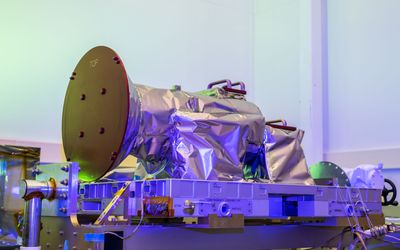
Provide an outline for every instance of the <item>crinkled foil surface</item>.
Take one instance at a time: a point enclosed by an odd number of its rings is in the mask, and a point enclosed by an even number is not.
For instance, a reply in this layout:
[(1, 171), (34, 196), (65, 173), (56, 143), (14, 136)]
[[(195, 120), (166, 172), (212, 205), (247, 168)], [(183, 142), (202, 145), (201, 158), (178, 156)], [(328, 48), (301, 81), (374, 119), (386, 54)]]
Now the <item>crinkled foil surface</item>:
[(295, 131), (288, 131), (281, 129), (274, 128), (270, 126), (266, 126), (265, 133), (265, 143), (266, 161), (269, 178), (273, 182), (277, 183), (300, 184), (313, 185), (314, 183), (309, 173), (304, 153), (301, 144), (302, 139), (304, 135), (304, 131), (298, 129)]
[(124, 146), (127, 154), (131, 154), (138, 158), (139, 168), (143, 168), (148, 176), (159, 178), (175, 178), (217, 180), (236, 180), (266, 178), (267, 174), (265, 163), (264, 133), (265, 125), (264, 117), (257, 106), (244, 100), (225, 95), (224, 90), (218, 89), (209, 92), (189, 93), (184, 91), (160, 89), (135, 84), (130, 86), (131, 97), (130, 118)]

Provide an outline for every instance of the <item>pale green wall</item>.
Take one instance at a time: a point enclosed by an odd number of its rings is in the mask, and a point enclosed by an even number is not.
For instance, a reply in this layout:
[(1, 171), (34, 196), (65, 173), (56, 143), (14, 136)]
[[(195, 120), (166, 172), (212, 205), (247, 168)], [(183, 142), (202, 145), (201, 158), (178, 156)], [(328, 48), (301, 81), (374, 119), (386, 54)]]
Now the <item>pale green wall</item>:
[(255, 101), (263, 111), (267, 119), (286, 119), (290, 124), (301, 127), (300, 120), (300, 49), (301, 37), (300, 32), (300, 1), (286, 0), (255, 0), (255, 34), (254, 59), (255, 81)]
[[(400, 148), (400, 81), (399, 59), (400, 55), (400, 0), (328, 0), (321, 3), (326, 3), (327, 33), (326, 41), (327, 63), (324, 73), (327, 77), (327, 95), (323, 99), (325, 122), (324, 153), (393, 148)], [(311, 86), (310, 70), (312, 66), (303, 59), (310, 55), (314, 48), (307, 47), (313, 33), (306, 26), (312, 15), (310, 8), (312, 0), (255, 0), (255, 37), (254, 41), (255, 101), (262, 109), (267, 118), (286, 118), (289, 122), (306, 130), (305, 140), (309, 140), (307, 122), (310, 117), (301, 113), (307, 112), (307, 102), (310, 92), (307, 86)]]
[(400, 147), (400, 66), (399, 62), (400, 54), (400, 0), (328, 0), (328, 78), (328, 133), (326, 151), (330, 152), (373, 149)]
[(319, 50), (313, 47), (313, 36), (317, 37), (322, 34), (313, 34), (313, 22), (316, 18), (314, 11), (316, 0), (255, 0), (255, 25), (254, 52), (255, 102), (263, 111), (268, 120), (285, 119), (291, 125), (307, 131), (303, 141), (303, 147), (309, 163), (313, 163), (322, 160), (323, 155), (322, 148), (322, 114), (318, 113), (315, 108), (323, 103), (318, 103), (313, 93), (314, 86), (313, 81), (317, 84), (316, 70), (312, 68), (312, 58)]
[[(309, 84), (303, 72), (311, 67), (303, 63), (301, 57), (310, 52), (304, 45), (310, 34), (300, 23), (310, 14), (301, 5), (312, 0), (203, 0), (180, 0), (116, 1), (112, 2), (100, 0), (58, 2), (45, 0), (33, 2), (29, 1), (1, 1), (0, 6), (0, 139), (9, 139), (60, 142), (61, 118), (63, 99), (69, 76), (80, 57), (91, 47), (101, 44), (113, 47), (122, 57), (133, 80), (157, 87), (167, 87), (177, 83), (189, 90), (200, 90), (207, 82), (223, 78), (247, 81), (250, 95), (249, 99), (255, 101), (268, 119), (285, 118), (292, 124), (302, 128), (305, 108), (302, 101), (305, 84)], [(328, 18), (328, 82), (326, 152), (391, 147), (399, 147), (400, 133), (395, 132), (400, 127), (399, 96), (399, 73), (397, 61), (400, 56), (399, 16), (400, 2), (396, 0), (328, 0), (327, 10)]]
[(200, 90), (210, 81), (227, 78), (248, 82), (251, 97), (253, 77), (252, 65), (253, 31), (253, 1), (241, 0), (210, 0), (206, 1), (196, 0), (188, 1), (184, 0), (108, 1), (103, 0), (73, 1), (10, 1), (0, 2), (0, 139), (10, 139), (34, 141), (60, 142), (61, 117), (64, 94), (68, 83), (68, 78), (81, 56), (91, 47), (102, 44), (114, 48), (122, 57), (133, 81), (159, 87), (169, 87), (173, 84), (181, 84), (185, 90)]

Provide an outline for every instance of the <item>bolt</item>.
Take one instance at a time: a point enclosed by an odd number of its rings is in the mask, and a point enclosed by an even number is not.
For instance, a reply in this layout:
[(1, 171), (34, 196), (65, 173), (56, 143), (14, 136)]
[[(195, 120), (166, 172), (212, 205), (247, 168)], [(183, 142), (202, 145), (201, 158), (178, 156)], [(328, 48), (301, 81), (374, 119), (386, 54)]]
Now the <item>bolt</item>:
[(62, 166), (61, 169), (62, 171), (67, 172), (69, 171), (69, 167), (67, 166)]
[(113, 56), (113, 59), (117, 65), (118, 63), (119, 65), (120, 61), (119, 57), (115, 56), (114, 58)]
[(64, 231), (59, 231), (59, 234), (62, 235), (64, 234)]
[(77, 232), (75, 230), (73, 233), (74, 236), (77, 236)]
[(59, 249), (62, 249), (63, 247), (60, 243), (58, 246)]
[(72, 80), (76, 79), (72, 76), (68, 79)]
[(67, 208), (63, 207), (59, 208), (59, 211), (63, 213), (66, 213), (67, 212)]
[(36, 168), (35, 167), (32, 171), (33, 176), (34, 175), (38, 175), (42, 173), (42, 171), (40, 169)]
[(82, 99), (82, 101), (86, 99), (86, 95), (85, 94), (81, 94), (80, 99), (81, 101)]
[(60, 181), (61, 184), (67, 186), (68, 184), (68, 179), (63, 179), (65, 180)]
[(107, 89), (106, 88), (102, 88), (100, 92), (102, 95), (105, 95), (107, 91)]
[(113, 151), (115, 152), (112, 152), (111, 156), (111, 160), (115, 160), (117, 156), (117, 152)]
[(76, 76), (76, 72), (72, 72), (72, 75), (75, 76)]
[(79, 136), (81, 138), (85, 137), (84, 136), (84, 132), (82, 131), (80, 131)]
[(99, 130), (100, 135), (101, 134), (104, 134), (105, 132), (105, 130), (102, 126)]
[(46, 247), (49, 248), (50, 247), (50, 243), (46, 243)]
[(72, 249), (75, 249), (73, 250), (77, 249), (76, 246), (73, 246)]

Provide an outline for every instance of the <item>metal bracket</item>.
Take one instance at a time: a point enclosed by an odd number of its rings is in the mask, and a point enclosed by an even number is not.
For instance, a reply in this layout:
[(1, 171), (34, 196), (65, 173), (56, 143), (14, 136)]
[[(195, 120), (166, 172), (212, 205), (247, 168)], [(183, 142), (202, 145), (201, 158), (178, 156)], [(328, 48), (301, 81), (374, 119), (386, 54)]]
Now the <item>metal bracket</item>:
[(104, 220), (108, 218), (108, 217), (112, 212), (118, 205), (121, 200), (121, 198), (131, 183), (131, 181), (126, 181), (122, 187), (116, 192), (113, 198), (107, 206), (94, 223), (94, 225), (100, 225), (104, 223)]

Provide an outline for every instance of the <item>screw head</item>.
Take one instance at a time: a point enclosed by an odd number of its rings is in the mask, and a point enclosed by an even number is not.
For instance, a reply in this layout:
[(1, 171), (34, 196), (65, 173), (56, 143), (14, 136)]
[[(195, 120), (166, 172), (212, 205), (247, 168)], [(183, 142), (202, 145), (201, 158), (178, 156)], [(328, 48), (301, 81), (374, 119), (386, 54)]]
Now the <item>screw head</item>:
[(32, 171), (33, 176), (34, 175), (38, 175), (42, 173), (42, 171), (40, 169), (36, 168), (35, 167)]
[(105, 88), (101, 88), (100, 93), (103, 95), (105, 95), (107, 91), (107, 89)]
[(63, 213), (66, 213), (67, 211), (67, 209), (65, 207), (61, 207), (60, 209), (59, 207), (59, 211)]
[(101, 134), (104, 134), (105, 132), (105, 128), (101, 127), (99, 130), (100, 135)]
[(117, 157), (117, 152), (113, 151), (115, 152), (112, 152), (111, 156), (111, 160), (115, 160)]
[(61, 180), (60, 183), (61, 184), (67, 186), (68, 184), (68, 179), (63, 179), (65, 180)]
[(81, 138), (85, 137), (84, 136), (84, 132), (82, 131), (80, 131), (79, 136)]
[(120, 60), (119, 57), (115, 56), (114, 58), (113, 56), (113, 59), (116, 64), (120, 64)]
[(85, 94), (81, 94), (80, 99), (81, 101), (82, 99), (82, 101), (86, 99), (86, 95)]

